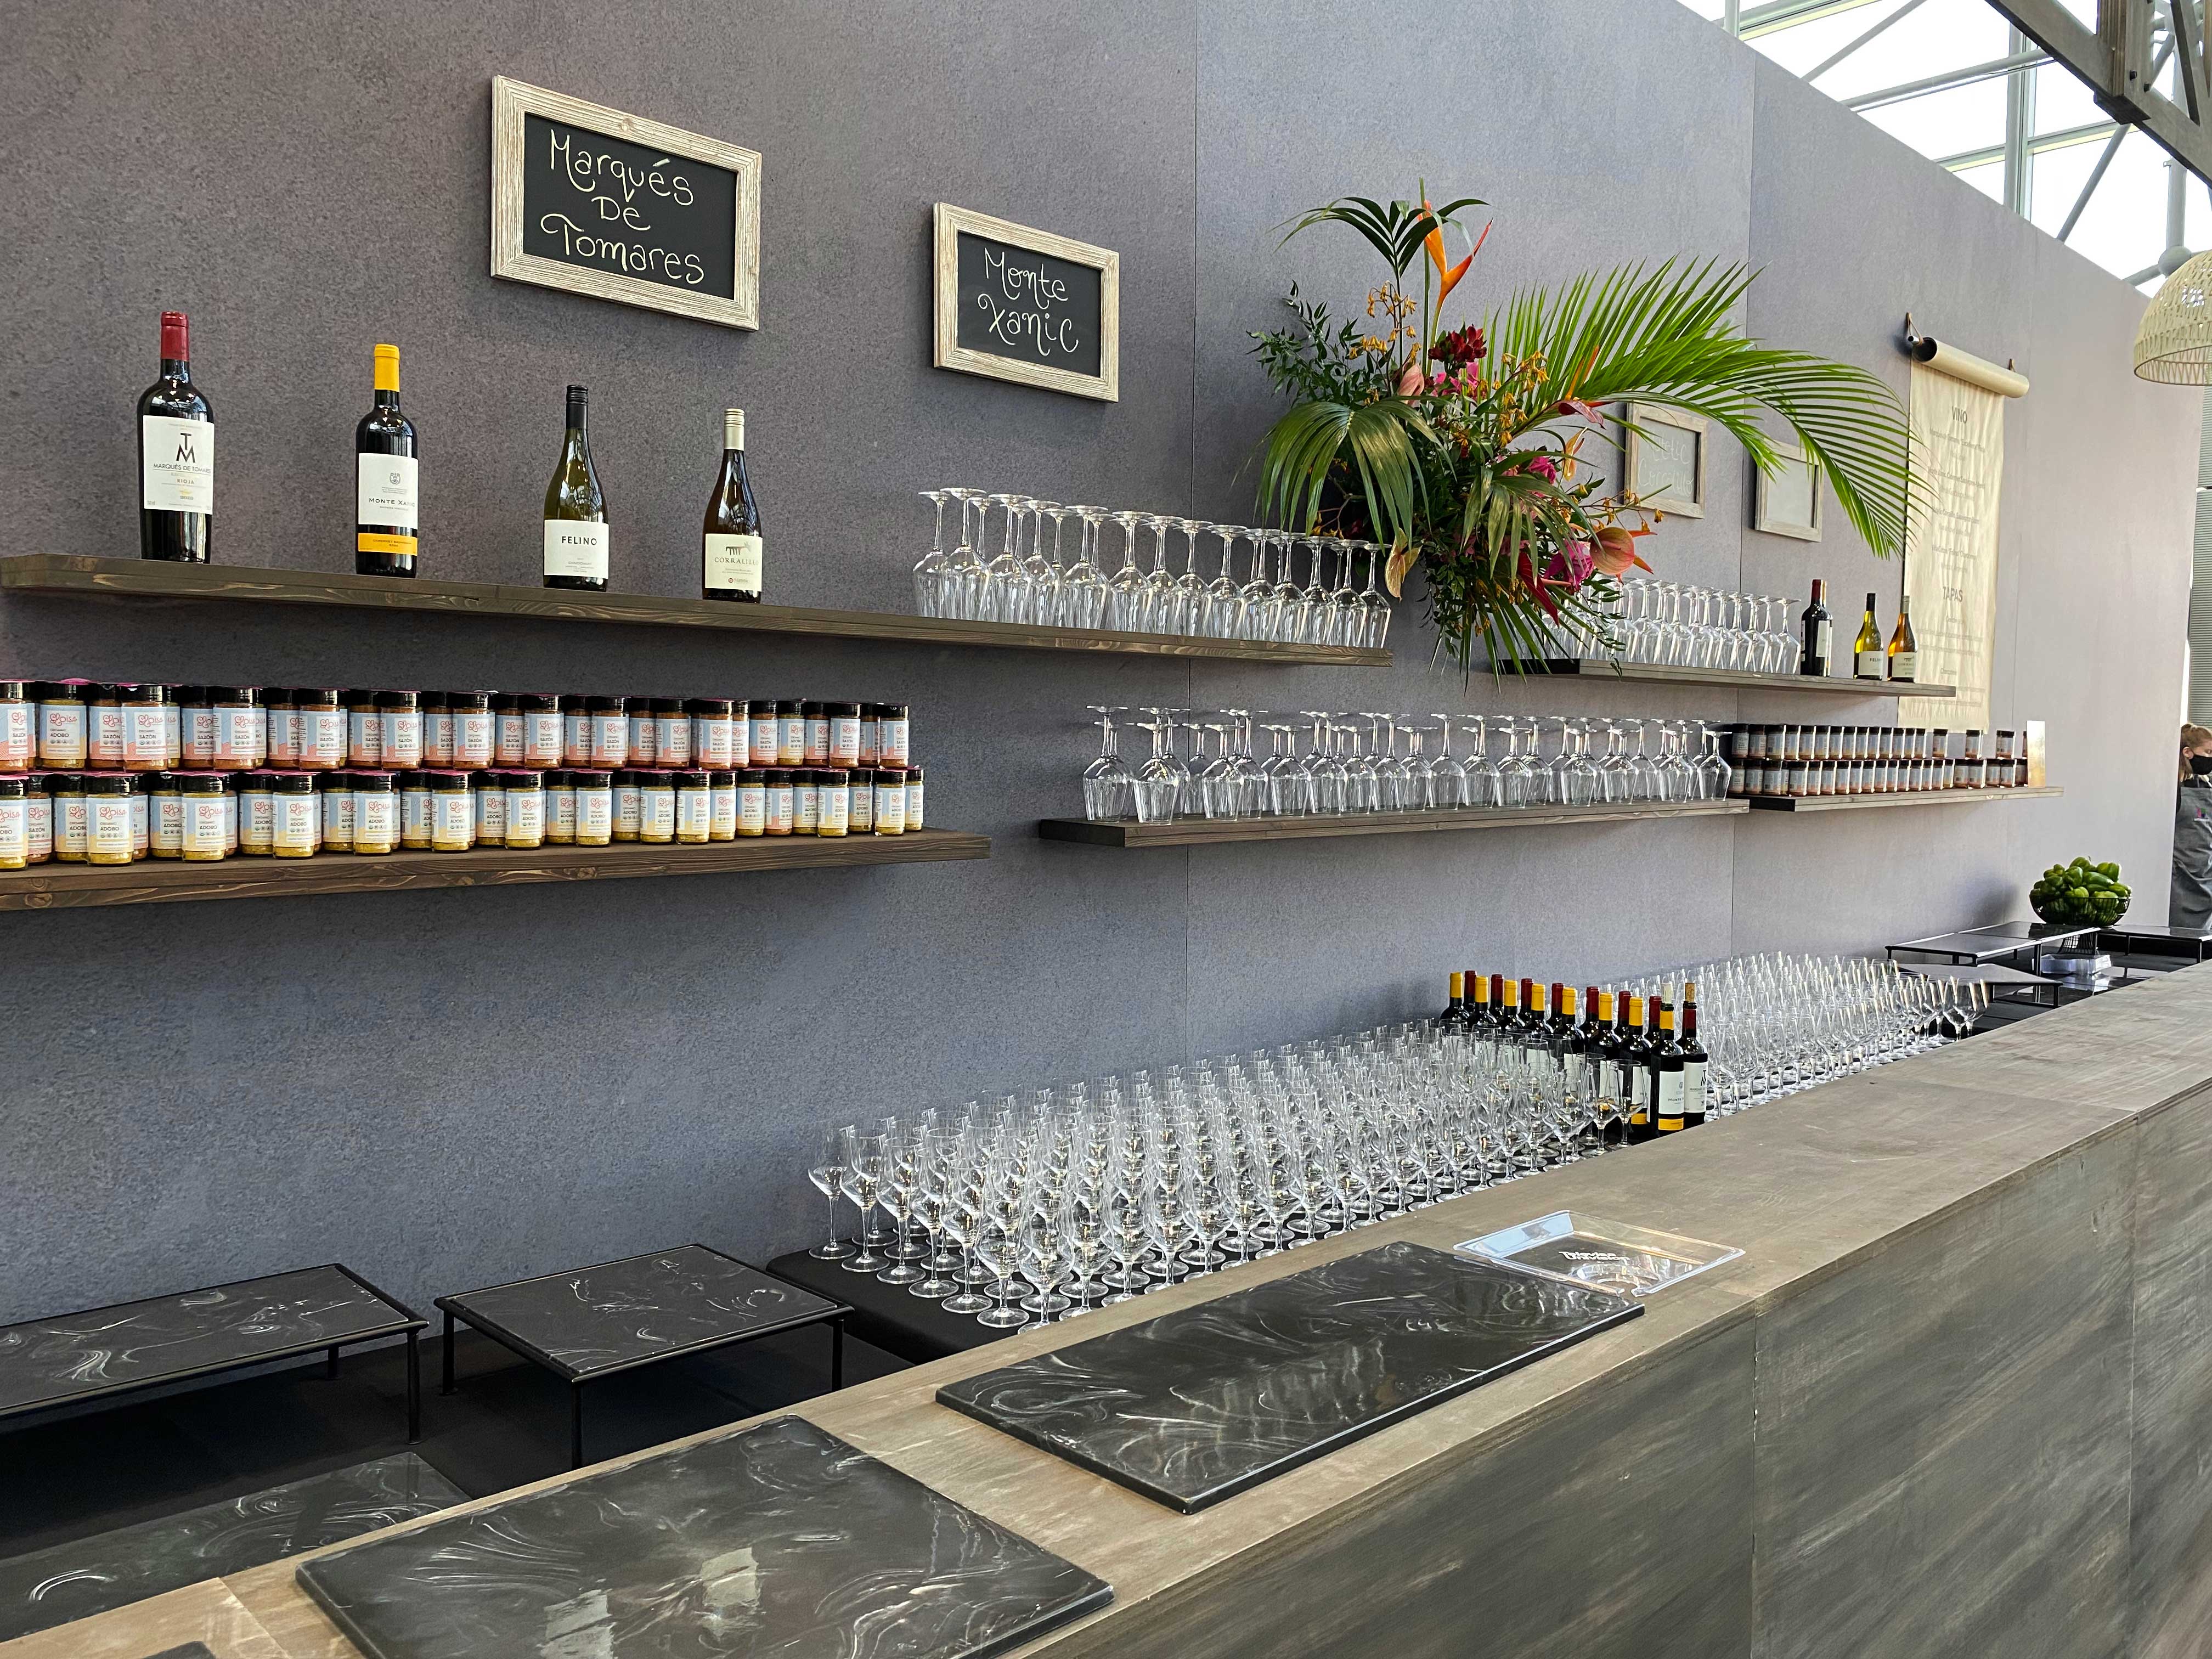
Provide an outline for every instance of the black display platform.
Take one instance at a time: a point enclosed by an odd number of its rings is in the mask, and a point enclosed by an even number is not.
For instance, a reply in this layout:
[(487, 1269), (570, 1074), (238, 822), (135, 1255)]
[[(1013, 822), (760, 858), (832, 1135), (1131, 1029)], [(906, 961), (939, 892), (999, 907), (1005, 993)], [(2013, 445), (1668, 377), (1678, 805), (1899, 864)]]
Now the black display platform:
[(771, 1260), (768, 1270), (780, 1277), (845, 1303), (852, 1309), (846, 1325), (854, 1337), (916, 1364), (969, 1351), (1015, 1333), (980, 1325), (973, 1315), (948, 1313), (935, 1301), (913, 1296), (906, 1286), (884, 1284), (872, 1275), (845, 1272), (838, 1261), (825, 1261), (799, 1251)]

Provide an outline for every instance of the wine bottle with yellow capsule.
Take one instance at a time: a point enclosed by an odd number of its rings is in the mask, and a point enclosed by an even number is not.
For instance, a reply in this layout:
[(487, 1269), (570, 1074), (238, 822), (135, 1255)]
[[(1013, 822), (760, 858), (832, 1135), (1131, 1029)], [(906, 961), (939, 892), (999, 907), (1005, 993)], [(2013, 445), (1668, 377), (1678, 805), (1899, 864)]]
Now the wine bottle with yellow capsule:
[(1909, 617), (1909, 596), (1901, 598), (1898, 620), (1887, 646), (1888, 678), (1894, 683), (1910, 684), (1917, 680), (1917, 637)]
[(418, 434), (399, 404), (399, 353), (396, 346), (380, 343), (374, 347), (374, 408), (358, 424), (356, 434), (356, 572), (364, 574), (412, 577), (416, 574), (419, 548)]

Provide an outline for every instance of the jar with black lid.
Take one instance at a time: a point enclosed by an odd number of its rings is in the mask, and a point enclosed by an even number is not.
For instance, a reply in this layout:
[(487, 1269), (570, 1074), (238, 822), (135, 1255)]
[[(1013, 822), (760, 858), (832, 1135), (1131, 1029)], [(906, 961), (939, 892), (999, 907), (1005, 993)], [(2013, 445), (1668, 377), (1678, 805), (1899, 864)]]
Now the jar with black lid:
[(872, 832), (878, 836), (901, 835), (904, 832), (905, 778), (903, 767), (886, 766), (877, 769), (872, 814)]
[(35, 707), (30, 683), (18, 680), (0, 680), (0, 773), (21, 773), (29, 770), (37, 756)]
[(172, 702), (170, 687), (161, 684), (130, 684), (117, 686), (120, 729), (119, 766), (126, 771), (145, 773), (166, 769), (169, 760), (169, 732)]
[(744, 705), (747, 728), (745, 752), (752, 769), (760, 769), (775, 764), (779, 743), (779, 729), (775, 702), (754, 698)]
[(347, 714), (341, 693), (335, 688), (301, 687), (292, 690), (295, 768), (313, 771), (332, 771), (345, 766), (347, 757)]
[(878, 705), (879, 765), (902, 767), (909, 758), (910, 750), (909, 712), (907, 705), (901, 703), (882, 703)]
[(628, 714), (628, 725), (624, 754), (621, 760), (604, 763), (611, 769), (624, 765), (637, 767), (674, 764), (659, 752), (659, 726), (654, 714), (654, 699), (640, 696), (625, 698)]
[(775, 765), (780, 768), (793, 767), (804, 763), (805, 750), (805, 724), (802, 703), (795, 700), (778, 700), (775, 704), (776, 724), (776, 748)]
[(346, 760), (349, 767), (374, 769), (381, 766), (383, 726), (374, 690), (355, 688), (345, 690), (343, 699), (347, 712), (348, 741)]
[[(566, 743), (566, 731), (570, 717), (562, 706), (563, 700), (550, 694), (521, 694), (517, 699), (523, 722), (523, 750), (519, 764), (541, 769), (562, 765)], [(583, 728), (583, 716), (580, 698), (574, 716), (580, 740)]]
[(511, 849), (534, 849), (544, 845), (545, 797), (543, 773), (525, 770), (506, 773), (505, 847)]
[(574, 773), (567, 769), (554, 769), (544, 775), (545, 799), (544, 839), (547, 844), (570, 845), (575, 841), (576, 801)]
[(270, 773), (272, 813), (272, 850), (276, 858), (310, 858), (319, 848), (320, 842), (320, 816), (316, 791), (316, 774), (294, 769)]
[(149, 855), (155, 859), (180, 860), (183, 842), (183, 802), (175, 774), (166, 770), (140, 775), (147, 784), (149, 804)]
[(564, 763), (574, 766), (594, 766), (612, 769), (629, 764), (629, 724), (627, 697), (609, 696), (592, 696), (586, 700), (589, 724), (587, 751), (580, 757), (570, 753)]
[(266, 757), (271, 767), (291, 769), (296, 763), (298, 738), (295, 701), (296, 694), (293, 688), (272, 687), (264, 689), (262, 696), (266, 726)]
[(848, 774), (848, 821), (849, 832), (853, 834), (872, 833), (873, 827), (873, 801), (877, 773), (875, 769), (864, 767), (851, 769)]
[(622, 769), (612, 773), (612, 803), (611, 838), (617, 842), (635, 842), (640, 839), (641, 808), (641, 782), (635, 769)]
[(712, 793), (709, 775), (704, 769), (682, 769), (671, 772), (675, 793), (675, 841), (685, 844), (704, 844), (711, 841), (712, 817)]
[(817, 775), (817, 815), (816, 835), (841, 839), (848, 834), (850, 804), (850, 770), (842, 767), (820, 770)]
[(399, 845), (405, 850), (430, 850), (432, 816), (428, 774), (416, 769), (400, 769), (394, 781), (399, 800)]
[(29, 863), (38, 865), (51, 861), (54, 855), (52, 802), (49, 789), (49, 774), (31, 773), (21, 775), (24, 784)]
[(324, 771), (314, 775), (320, 803), (321, 823), (319, 844), (324, 850), (335, 853), (352, 851), (356, 808), (355, 786), (350, 774), (343, 771)]
[(640, 802), (639, 840), (641, 843), (666, 844), (674, 842), (676, 827), (676, 805), (673, 774), (658, 770), (641, 770), (635, 773), (639, 781)]
[(852, 702), (832, 702), (823, 704), (828, 723), (827, 765), (848, 768), (860, 763), (861, 735), (860, 704)]
[(582, 694), (562, 694), (557, 700), (562, 719), (562, 753), (552, 764), (574, 767), (590, 764), (592, 747), (592, 712), (586, 699)]
[(400, 805), (395, 774), (386, 771), (356, 771), (352, 774), (355, 791), (354, 853), (368, 856), (392, 854), (400, 843)]
[(121, 685), (95, 682), (85, 687), (82, 694), (86, 706), (86, 766), (90, 770), (118, 771), (124, 769), (124, 722)]
[(580, 846), (605, 847), (612, 841), (613, 817), (612, 773), (597, 769), (587, 769), (572, 773), (574, 796), (574, 842)]
[(905, 830), (910, 833), (924, 828), (924, 769), (919, 765), (911, 765), (906, 769), (905, 790)]
[(468, 850), (474, 843), (474, 818), (469, 775), (461, 771), (445, 769), (427, 773), (431, 802), (431, 848), (436, 852), (460, 852)]
[(37, 745), (40, 764), (52, 772), (83, 770), (88, 754), (86, 689), (88, 683), (80, 679), (39, 682), (34, 688), (37, 702)]
[(771, 768), (765, 770), (766, 799), (765, 833), (770, 836), (787, 836), (793, 834), (793, 810), (792, 770), (781, 768)]
[(377, 692), (376, 702), (381, 722), (381, 765), (387, 769), (410, 769), (420, 768), (423, 760), (423, 718), (418, 694), (413, 690), (388, 690)]
[(693, 698), (687, 708), (692, 721), (692, 753), (698, 763), (727, 769), (742, 765), (749, 757), (749, 743), (738, 730), (744, 714), (727, 698)]
[(185, 861), (220, 861), (227, 857), (229, 850), (228, 799), (224, 775), (210, 771), (190, 771), (176, 775), (182, 807), (181, 858)]
[(84, 849), (82, 860), (96, 865), (128, 865), (133, 861), (129, 776), (118, 772), (87, 772), (76, 780), (82, 790), (84, 825)]
[(471, 774), (475, 844), (484, 847), (503, 847), (505, 841), (506, 772), (485, 769)]
[(727, 769), (709, 769), (708, 774), (711, 804), (709, 836), (713, 842), (731, 842), (736, 837), (738, 813), (736, 772)]
[(793, 828), (793, 835), (812, 836), (819, 832), (819, 794), (818, 781), (823, 772), (809, 767), (796, 769), (792, 773)]
[(652, 700), (652, 713), (653, 753), (658, 763), (675, 767), (688, 767), (705, 764), (705, 757), (696, 754), (692, 721), (683, 699), (657, 698)]
[(736, 774), (738, 807), (737, 835), (738, 838), (753, 838), (765, 835), (766, 814), (766, 773), (763, 769), (738, 769)]
[(0, 870), (21, 870), (28, 866), (30, 860), (30, 826), (26, 777), (19, 773), (0, 775)]
[(143, 773), (124, 774), (128, 781), (131, 830), (133, 859), (142, 860), (150, 854), (150, 781), (153, 775)]
[(492, 693), (489, 702), (494, 727), (494, 749), (491, 764), (501, 767), (520, 766), (524, 761), (524, 726), (520, 697), (511, 693)]
[(491, 694), (482, 691), (453, 691), (446, 694), (453, 730), (451, 764), (455, 769), (471, 771), (489, 767), (495, 762), (495, 734)]
[(804, 725), (804, 751), (802, 763), (808, 766), (823, 766), (829, 763), (830, 735), (828, 704), (818, 701), (802, 702), (801, 710)]
[(211, 765), (216, 770), (244, 772), (262, 765), (267, 758), (266, 713), (259, 688), (210, 686), (207, 691), (216, 725), (214, 753)]
[(418, 694), (422, 734), (422, 763), (428, 768), (450, 769), (453, 763), (454, 752), (454, 736), (449, 695), (442, 691), (428, 690)]
[(873, 768), (881, 759), (880, 750), (879, 704), (863, 702), (860, 705), (858, 764)]
[(60, 862), (82, 863), (87, 862), (88, 832), (87, 808), (82, 772), (54, 772), (46, 775), (52, 799), (55, 858)]

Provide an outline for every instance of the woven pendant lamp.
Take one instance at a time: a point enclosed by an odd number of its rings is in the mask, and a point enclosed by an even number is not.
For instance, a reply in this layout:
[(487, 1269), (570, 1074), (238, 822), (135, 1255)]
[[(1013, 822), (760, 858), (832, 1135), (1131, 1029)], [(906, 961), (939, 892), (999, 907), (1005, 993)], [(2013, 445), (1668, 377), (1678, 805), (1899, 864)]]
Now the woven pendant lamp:
[(2154, 382), (2184, 385), (2212, 385), (2212, 251), (2191, 257), (2166, 279), (2145, 312), (2132, 349), (2136, 376)]

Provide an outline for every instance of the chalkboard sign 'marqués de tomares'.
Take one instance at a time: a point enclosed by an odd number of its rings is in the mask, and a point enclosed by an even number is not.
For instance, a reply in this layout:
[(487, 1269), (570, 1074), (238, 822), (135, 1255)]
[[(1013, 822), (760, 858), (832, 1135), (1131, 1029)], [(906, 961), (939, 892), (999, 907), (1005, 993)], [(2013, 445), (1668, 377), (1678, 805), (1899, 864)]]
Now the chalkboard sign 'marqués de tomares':
[(753, 151), (501, 76), (493, 81), (491, 275), (742, 328), (758, 327), (758, 234), (761, 156)]
[(936, 366), (1108, 401), (1118, 401), (1118, 252), (939, 202), (934, 208), (934, 361)]

